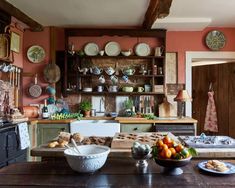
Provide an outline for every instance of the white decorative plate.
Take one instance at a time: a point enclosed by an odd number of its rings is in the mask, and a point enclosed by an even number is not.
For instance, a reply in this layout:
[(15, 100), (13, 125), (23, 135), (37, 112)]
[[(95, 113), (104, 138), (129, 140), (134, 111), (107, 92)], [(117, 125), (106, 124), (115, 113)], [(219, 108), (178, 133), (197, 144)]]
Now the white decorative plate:
[(109, 56), (118, 56), (120, 54), (121, 50), (119, 43), (115, 42), (110, 42), (106, 44), (105, 49), (105, 53)]
[(34, 45), (30, 47), (27, 51), (27, 58), (28, 58), (30, 62), (34, 63), (38, 63), (42, 62), (45, 58), (45, 51), (41, 46), (37, 45)]
[(138, 56), (146, 56), (150, 55), (151, 50), (150, 49), (149, 45), (145, 43), (139, 43), (135, 48), (135, 54)]
[(88, 56), (94, 56), (98, 55), (99, 51), (99, 48), (97, 44), (93, 43), (89, 43), (85, 45), (84, 50), (85, 54)]

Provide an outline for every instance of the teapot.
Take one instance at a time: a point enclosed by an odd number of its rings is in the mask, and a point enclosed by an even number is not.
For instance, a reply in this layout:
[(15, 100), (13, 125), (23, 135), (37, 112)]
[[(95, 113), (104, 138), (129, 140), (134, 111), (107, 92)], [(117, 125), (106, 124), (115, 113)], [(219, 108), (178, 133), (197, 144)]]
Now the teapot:
[(82, 72), (84, 76), (85, 75), (86, 75), (89, 70), (88, 68), (82, 68), (81, 70), (79, 66), (78, 68), (79, 72)]
[(111, 85), (107, 87), (106, 85), (106, 87), (109, 92), (118, 92), (118, 86), (116, 85)]
[(96, 66), (92, 68), (90, 68), (90, 72), (96, 75), (100, 75), (103, 71), (103, 69), (101, 68), (99, 68)]
[(114, 74), (115, 70), (111, 67), (109, 67), (105, 69), (105, 72), (109, 75), (110, 75)]
[(122, 70), (123, 74), (129, 76), (134, 74), (135, 73), (135, 69), (133, 68), (127, 68)]

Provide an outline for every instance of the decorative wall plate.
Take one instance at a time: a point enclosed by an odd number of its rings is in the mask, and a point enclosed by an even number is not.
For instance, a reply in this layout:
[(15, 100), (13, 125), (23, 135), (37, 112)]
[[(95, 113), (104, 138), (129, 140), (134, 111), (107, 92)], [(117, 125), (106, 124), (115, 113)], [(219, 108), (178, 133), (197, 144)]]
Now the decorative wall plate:
[(88, 56), (94, 56), (98, 55), (99, 51), (99, 48), (97, 44), (95, 43), (90, 43), (86, 44), (86, 45), (84, 49), (85, 54)]
[(215, 51), (218, 50), (222, 49), (225, 45), (226, 41), (226, 39), (223, 33), (219, 31), (215, 30), (214, 30), (210, 32), (209, 32), (206, 37), (206, 44), (210, 49)]
[(120, 54), (121, 50), (119, 43), (115, 42), (108, 42), (105, 46), (105, 53), (109, 56), (118, 56)]
[(151, 51), (149, 45), (145, 43), (140, 43), (136, 45), (135, 50), (135, 54), (138, 56), (146, 56), (150, 55)]
[(34, 45), (30, 47), (27, 52), (27, 57), (30, 62), (34, 63), (38, 63), (42, 62), (45, 58), (45, 51), (41, 46), (37, 45)]

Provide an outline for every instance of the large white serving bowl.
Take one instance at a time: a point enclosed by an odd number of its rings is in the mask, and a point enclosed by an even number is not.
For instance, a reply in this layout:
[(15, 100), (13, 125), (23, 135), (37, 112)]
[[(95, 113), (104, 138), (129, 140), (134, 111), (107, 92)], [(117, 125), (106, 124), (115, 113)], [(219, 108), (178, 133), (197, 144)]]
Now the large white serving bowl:
[(75, 171), (82, 173), (91, 173), (101, 168), (105, 163), (107, 159), (107, 157), (110, 151), (110, 148), (106, 146), (94, 145), (80, 145), (82, 146), (78, 146), (79, 150), (81, 153), (82, 154), (78, 154), (75, 149), (75, 148), (72, 147), (65, 150), (64, 153), (65, 156), (70, 167)]

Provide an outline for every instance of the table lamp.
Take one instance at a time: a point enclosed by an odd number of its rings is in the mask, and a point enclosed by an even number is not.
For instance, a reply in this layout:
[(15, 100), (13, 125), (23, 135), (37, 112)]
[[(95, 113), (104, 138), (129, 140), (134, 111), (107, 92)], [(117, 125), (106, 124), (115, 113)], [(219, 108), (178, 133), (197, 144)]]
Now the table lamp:
[(174, 99), (174, 101), (180, 102), (179, 103), (179, 112), (178, 114), (180, 118), (181, 118), (185, 117), (183, 116), (184, 114), (184, 110), (185, 102), (189, 101), (193, 101), (192, 100), (187, 91), (188, 90), (179, 90), (177, 95)]

